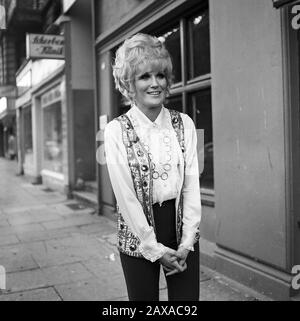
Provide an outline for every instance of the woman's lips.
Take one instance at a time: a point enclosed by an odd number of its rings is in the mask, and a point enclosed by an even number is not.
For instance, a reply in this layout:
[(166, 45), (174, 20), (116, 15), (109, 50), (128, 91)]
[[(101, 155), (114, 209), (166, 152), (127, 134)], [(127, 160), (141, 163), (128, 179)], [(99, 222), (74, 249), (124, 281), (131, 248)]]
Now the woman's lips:
[(160, 95), (161, 92), (159, 91), (154, 91), (152, 92), (148, 92), (149, 95), (156, 96)]

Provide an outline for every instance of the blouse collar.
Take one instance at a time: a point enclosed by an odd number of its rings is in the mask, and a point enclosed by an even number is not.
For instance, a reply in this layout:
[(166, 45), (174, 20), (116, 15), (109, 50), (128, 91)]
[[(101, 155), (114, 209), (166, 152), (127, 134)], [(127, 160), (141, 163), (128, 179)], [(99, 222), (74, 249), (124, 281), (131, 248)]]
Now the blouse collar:
[(155, 120), (156, 121), (152, 121), (135, 105), (133, 105), (129, 111), (136, 119), (141, 127), (163, 127), (164, 123), (166, 126), (165, 119), (165, 111), (166, 109), (163, 105), (162, 107), (160, 111), (160, 112)]

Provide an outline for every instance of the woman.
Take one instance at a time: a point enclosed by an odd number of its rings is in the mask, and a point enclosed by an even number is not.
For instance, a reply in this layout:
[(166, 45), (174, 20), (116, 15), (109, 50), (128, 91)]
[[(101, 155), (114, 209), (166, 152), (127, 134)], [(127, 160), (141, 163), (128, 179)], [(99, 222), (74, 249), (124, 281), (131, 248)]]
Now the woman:
[(164, 45), (157, 38), (144, 34), (137, 34), (125, 41), (117, 51), (113, 71), (116, 87), (131, 105), (130, 111), (112, 121), (105, 127), (105, 152), (109, 174), (117, 203), (118, 217), (118, 247), (128, 292), (129, 300), (159, 300), (159, 283), (160, 267), (162, 264), (166, 277), (169, 300), (199, 300), (199, 261), (198, 228), (200, 223), (201, 211), (196, 134), (194, 123), (188, 115), (167, 109), (163, 105), (171, 85), (172, 67), (170, 56)]

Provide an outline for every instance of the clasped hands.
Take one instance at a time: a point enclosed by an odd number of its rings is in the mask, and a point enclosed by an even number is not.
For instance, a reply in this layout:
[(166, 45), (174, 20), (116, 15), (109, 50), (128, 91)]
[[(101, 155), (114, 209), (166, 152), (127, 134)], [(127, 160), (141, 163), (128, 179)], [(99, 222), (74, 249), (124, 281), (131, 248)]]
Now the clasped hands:
[(174, 274), (177, 273), (185, 271), (187, 268), (186, 259), (188, 255), (189, 251), (188, 249), (182, 248), (179, 247), (177, 251), (174, 250), (170, 248), (167, 248), (167, 250), (165, 254), (159, 259), (165, 271), (166, 270), (167, 271), (166, 276), (169, 276)]

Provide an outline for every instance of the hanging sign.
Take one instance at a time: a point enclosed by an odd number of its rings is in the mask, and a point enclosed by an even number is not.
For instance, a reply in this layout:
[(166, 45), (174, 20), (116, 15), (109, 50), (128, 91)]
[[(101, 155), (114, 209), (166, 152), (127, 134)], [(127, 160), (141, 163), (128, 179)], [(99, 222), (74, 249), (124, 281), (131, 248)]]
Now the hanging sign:
[(39, 34), (26, 34), (26, 49), (27, 59), (64, 59), (64, 36), (59, 35)]

